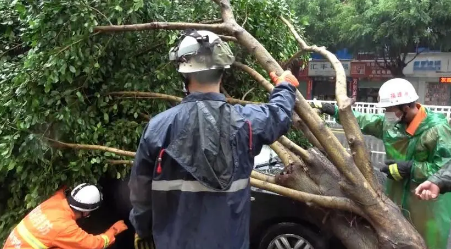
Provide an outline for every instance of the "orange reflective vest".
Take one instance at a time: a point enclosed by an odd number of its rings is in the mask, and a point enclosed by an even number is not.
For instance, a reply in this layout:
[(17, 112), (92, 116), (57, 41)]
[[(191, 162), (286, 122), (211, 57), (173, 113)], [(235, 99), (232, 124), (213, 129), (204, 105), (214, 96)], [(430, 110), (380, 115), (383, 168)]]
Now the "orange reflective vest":
[(75, 215), (69, 206), (63, 189), (58, 191), (54, 195), (31, 211), (14, 229), (9, 236), (3, 248), (4, 249), (45, 249), (49, 248), (70, 249), (100, 249), (105, 248), (115, 242), (114, 230), (110, 229), (100, 235), (92, 235), (87, 233), (76, 224)]

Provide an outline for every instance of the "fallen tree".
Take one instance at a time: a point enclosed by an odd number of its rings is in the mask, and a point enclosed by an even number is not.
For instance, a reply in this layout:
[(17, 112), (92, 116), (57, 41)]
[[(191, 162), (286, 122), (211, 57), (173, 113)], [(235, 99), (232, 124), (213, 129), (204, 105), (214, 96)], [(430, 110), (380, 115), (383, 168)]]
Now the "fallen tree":
[[(423, 240), (408, 221), (403, 217), (398, 207), (382, 193), (382, 189), (375, 179), (372, 166), (361, 133), (351, 109), (351, 100), (346, 94), (346, 77), (343, 67), (336, 57), (323, 47), (307, 45), (288, 20), (281, 16), (280, 23), (284, 23), (298, 43), (301, 52), (318, 52), (331, 62), (336, 72), (336, 93), (340, 117), (352, 154), (347, 152), (323, 121), (309, 105), (302, 95), (298, 92), (293, 121), (293, 127), (301, 131), (316, 148), (304, 149), (284, 136), (270, 146), (280, 157), (286, 167), (283, 173), (274, 177), (267, 176), (254, 171), (251, 176), (251, 185), (278, 193), (309, 204), (312, 208), (312, 213), (318, 224), (331, 229), (347, 248), (353, 249), (370, 248), (425, 248)], [(157, 22), (140, 24), (97, 26), (89, 36), (103, 36), (114, 35), (116, 39), (120, 39), (119, 34), (148, 30), (181, 30), (189, 28), (204, 29), (219, 33), (226, 40), (238, 45), (254, 57), (259, 65), (268, 72), (274, 71), (280, 75), (283, 71), (282, 67), (261, 44), (250, 33), (237, 23), (229, 0), (214, 0), (221, 10), (222, 21), (196, 23), (174, 22)], [(129, 164), (134, 152), (110, 147), (106, 136), (102, 139), (94, 138), (100, 143), (108, 146), (84, 144), (79, 141), (69, 142), (58, 134), (58, 124), (47, 124), (34, 130), (41, 132), (41, 140), (60, 151), (66, 148), (81, 151), (101, 150), (112, 155), (114, 161), (108, 161), (109, 164)], [(115, 98), (149, 98), (177, 102), (182, 99), (175, 96), (149, 92), (123, 91), (106, 92), (103, 97), (108, 100)], [(259, 72), (241, 61), (234, 63), (234, 68), (242, 70), (250, 75), (267, 91), (271, 91), (273, 87)], [(101, 95), (97, 92), (87, 93), (77, 92), (77, 99), (65, 98), (66, 105), (75, 105), (79, 101), (89, 101), (89, 95)], [(80, 42), (81, 38), (57, 50), (53, 55), (59, 55), (76, 43)], [(249, 104), (247, 101), (228, 98), (229, 103), (240, 104)], [(72, 66), (68, 69), (75, 74), (79, 72)], [(104, 115), (104, 120), (110, 120), (110, 115)], [(118, 155), (129, 159), (117, 159)], [(93, 130), (102, 129), (98, 125)], [(77, 121), (83, 125), (84, 120)], [(80, 79), (81, 83), (86, 79)], [(141, 114), (145, 117), (149, 114)]]
[[(351, 149), (351, 155), (347, 152), (330, 130), (309, 105), (302, 95), (298, 91), (295, 109), (297, 122), (302, 130), (309, 137), (311, 144), (320, 145), (326, 154), (327, 158), (318, 150), (313, 149), (306, 151), (283, 137), (276, 143), (272, 145), (281, 158), (287, 167), (286, 174), (277, 176), (275, 183), (301, 191), (297, 192), (276, 186), (267, 179), (256, 174), (252, 175), (251, 182), (254, 186), (276, 192), (304, 202), (310, 202), (332, 213), (330, 225), (336, 234), (348, 248), (425, 248), (424, 242), (412, 226), (402, 215), (398, 207), (384, 196), (379, 185), (375, 179), (368, 152), (363, 141), (363, 137), (351, 108), (352, 101), (346, 94), (346, 76), (342, 65), (334, 55), (323, 47), (308, 46), (298, 34), (295, 29), (285, 18), (280, 17), (295, 37), (301, 50), (307, 52), (316, 52), (322, 55), (331, 62), (336, 72), (336, 93), (340, 119)], [(130, 25), (97, 27), (94, 31), (107, 32), (120, 32), (153, 29), (176, 29), (195, 28), (208, 30), (235, 37), (237, 42), (251, 53), (266, 71), (274, 71), (278, 74), (282, 74), (282, 68), (259, 42), (236, 22), (229, 0), (215, 0), (221, 9), (223, 23), (217, 24), (171, 23), (153, 23)], [(256, 72), (251, 69), (244, 69), (249, 73), (268, 91), (272, 91), (272, 85)], [(346, 218), (354, 219), (355, 214), (359, 216), (360, 223), (365, 224), (358, 226), (350, 226)], [(247, 68), (239, 62), (234, 65), (241, 69)], [(367, 234), (374, 232), (373, 236)]]

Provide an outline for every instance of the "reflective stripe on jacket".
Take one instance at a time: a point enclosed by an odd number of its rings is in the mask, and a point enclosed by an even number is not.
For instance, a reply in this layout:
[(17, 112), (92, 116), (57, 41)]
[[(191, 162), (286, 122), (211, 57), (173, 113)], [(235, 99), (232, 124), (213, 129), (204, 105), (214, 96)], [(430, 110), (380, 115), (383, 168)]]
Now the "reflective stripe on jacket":
[(130, 197), (133, 208), (129, 217), (139, 237), (153, 236), (156, 248), (169, 249), (202, 249), (206, 248), (225, 249), (249, 249), (250, 191), (249, 179), (254, 163), (254, 156), (259, 153), (263, 145), (271, 144), (288, 131), (291, 123), (292, 110), (295, 102), (295, 88), (285, 82), (275, 87), (268, 103), (259, 105), (251, 104), (245, 106), (228, 104), (224, 95), (217, 93), (192, 93), (183, 99), (182, 103), (152, 118), (143, 133), (135, 158), (129, 183), (131, 192)]
[(87, 233), (76, 224), (75, 218), (75, 214), (69, 206), (63, 190), (60, 190), (54, 195), (31, 211), (12, 231), (4, 245), (3, 249), (45, 249), (49, 248), (70, 249), (76, 248), (79, 249), (103, 249), (115, 242), (114, 232), (109, 230), (103, 234), (95, 236)]

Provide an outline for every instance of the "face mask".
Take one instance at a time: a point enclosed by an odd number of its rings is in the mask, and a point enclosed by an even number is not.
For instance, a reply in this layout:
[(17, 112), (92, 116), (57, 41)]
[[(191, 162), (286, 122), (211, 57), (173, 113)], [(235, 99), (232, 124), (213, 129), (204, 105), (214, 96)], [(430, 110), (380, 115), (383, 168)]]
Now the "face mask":
[(393, 125), (401, 121), (401, 118), (396, 116), (395, 112), (385, 112), (385, 121), (390, 124), (394, 124)]

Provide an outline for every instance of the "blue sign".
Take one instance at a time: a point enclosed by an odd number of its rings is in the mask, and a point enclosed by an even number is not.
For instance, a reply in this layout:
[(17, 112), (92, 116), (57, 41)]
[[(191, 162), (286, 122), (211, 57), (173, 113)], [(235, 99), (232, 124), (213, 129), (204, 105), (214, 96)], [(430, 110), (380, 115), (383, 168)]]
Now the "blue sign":
[(419, 61), (414, 61), (413, 67), (413, 71), (441, 71), (441, 60), (437, 60), (433, 61), (429, 60), (417, 60)]

